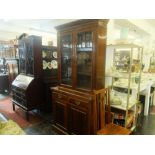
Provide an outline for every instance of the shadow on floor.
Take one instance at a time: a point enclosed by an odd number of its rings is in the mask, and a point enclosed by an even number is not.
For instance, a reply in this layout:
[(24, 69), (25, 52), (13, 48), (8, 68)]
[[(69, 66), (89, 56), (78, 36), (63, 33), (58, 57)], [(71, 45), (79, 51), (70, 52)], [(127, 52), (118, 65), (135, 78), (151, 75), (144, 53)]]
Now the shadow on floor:
[(43, 121), (30, 127), (24, 129), (24, 130), (27, 135), (57, 135), (57, 133), (53, 131), (52, 126), (52, 115), (51, 113), (47, 113), (41, 112), (40, 114), (43, 119)]
[(155, 106), (150, 106), (149, 111), (149, 115), (147, 116), (142, 115), (144, 116), (141, 116), (141, 117), (139, 125), (134, 133), (136, 135), (155, 135)]
[(133, 133), (136, 135), (155, 135), (155, 115), (150, 115), (146, 116), (143, 116), (141, 122), (141, 126), (137, 127), (137, 130)]
[(27, 135), (57, 135), (57, 133), (52, 130), (52, 124), (48, 122), (44, 122), (40, 123), (36, 125), (29, 127), (25, 129), (24, 130)]

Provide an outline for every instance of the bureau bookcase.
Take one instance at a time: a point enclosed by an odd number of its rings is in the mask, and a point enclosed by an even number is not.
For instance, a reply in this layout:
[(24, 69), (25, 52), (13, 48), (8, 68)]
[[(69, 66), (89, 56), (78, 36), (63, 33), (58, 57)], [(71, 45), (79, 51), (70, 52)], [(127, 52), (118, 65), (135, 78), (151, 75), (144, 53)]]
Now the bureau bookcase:
[(106, 42), (107, 20), (89, 19), (91, 20), (80, 20), (66, 24), (62, 25), (56, 27), (57, 31), (58, 43), (58, 70), (59, 86), (52, 88), (53, 110), (53, 114), (54, 122), (53, 127), (61, 133), (66, 134), (96, 134), (98, 124), (97, 115), (97, 108), (94, 101), (95, 94), (94, 91), (104, 88), (105, 66)]

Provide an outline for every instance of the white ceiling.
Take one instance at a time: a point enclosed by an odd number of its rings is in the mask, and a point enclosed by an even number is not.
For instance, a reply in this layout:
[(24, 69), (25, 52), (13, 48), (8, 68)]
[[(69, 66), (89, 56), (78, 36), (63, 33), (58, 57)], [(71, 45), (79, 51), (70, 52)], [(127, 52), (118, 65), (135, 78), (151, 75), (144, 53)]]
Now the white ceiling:
[(18, 36), (23, 33), (33, 34), (40, 35), (47, 35), (45, 36), (55, 35), (56, 33), (55, 26), (59, 25), (73, 21), (75, 21), (75, 19), (17, 19), (9, 19), (11, 20), (5, 19), (0, 19), (0, 40), (13, 39), (15, 39), (17, 35)]
[[(17, 19), (0, 19), (0, 40), (7, 40), (14, 39), (18, 36), (23, 33), (33, 34), (37, 35), (48, 36), (56, 35), (56, 31), (54, 27), (58, 25), (59, 25), (73, 21), (78, 20), (76, 19)], [(118, 19), (114, 22), (118, 25), (123, 26), (127, 26), (135, 30), (140, 33), (147, 34), (145, 35), (149, 34), (149, 29), (148, 31), (136, 26), (136, 25), (131, 24), (127, 19)], [(145, 20), (141, 19), (136, 21), (145, 21), (152, 29), (155, 33), (155, 19), (147, 19)]]

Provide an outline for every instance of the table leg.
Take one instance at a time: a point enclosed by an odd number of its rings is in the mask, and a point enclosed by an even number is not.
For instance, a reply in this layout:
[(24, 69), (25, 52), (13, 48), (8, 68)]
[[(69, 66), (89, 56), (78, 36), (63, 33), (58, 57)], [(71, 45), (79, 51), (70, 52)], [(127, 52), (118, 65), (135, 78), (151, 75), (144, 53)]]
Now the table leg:
[(13, 111), (15, 111), (15, 104), (12, 104), (13, 108)]
[(146, 90), (145, 101), (144, 111), (144, 115), (147, 116), (149, 111), (149, 107), (150, 95), (150, 88), (152, 87), (148, 86)]

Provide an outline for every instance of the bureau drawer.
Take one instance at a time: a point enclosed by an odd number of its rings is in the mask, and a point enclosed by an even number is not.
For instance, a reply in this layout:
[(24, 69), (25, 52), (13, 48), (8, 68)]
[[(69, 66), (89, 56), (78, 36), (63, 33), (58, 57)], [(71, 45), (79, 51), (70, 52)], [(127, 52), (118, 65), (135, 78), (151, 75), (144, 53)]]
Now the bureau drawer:
[(52, 96), (54, 100), (56, 100), (66, 102), (68, 101), (68, 96), (64, 95), (65, 94), (57, 93), (53, 92)]
[(69, 98), (69, 104), (71, 104), (71, 105), (83, 108), (88, 109), (89, 105), (89, 103), (87, 102), (82, 101), (82, 100), (71, 98)]

